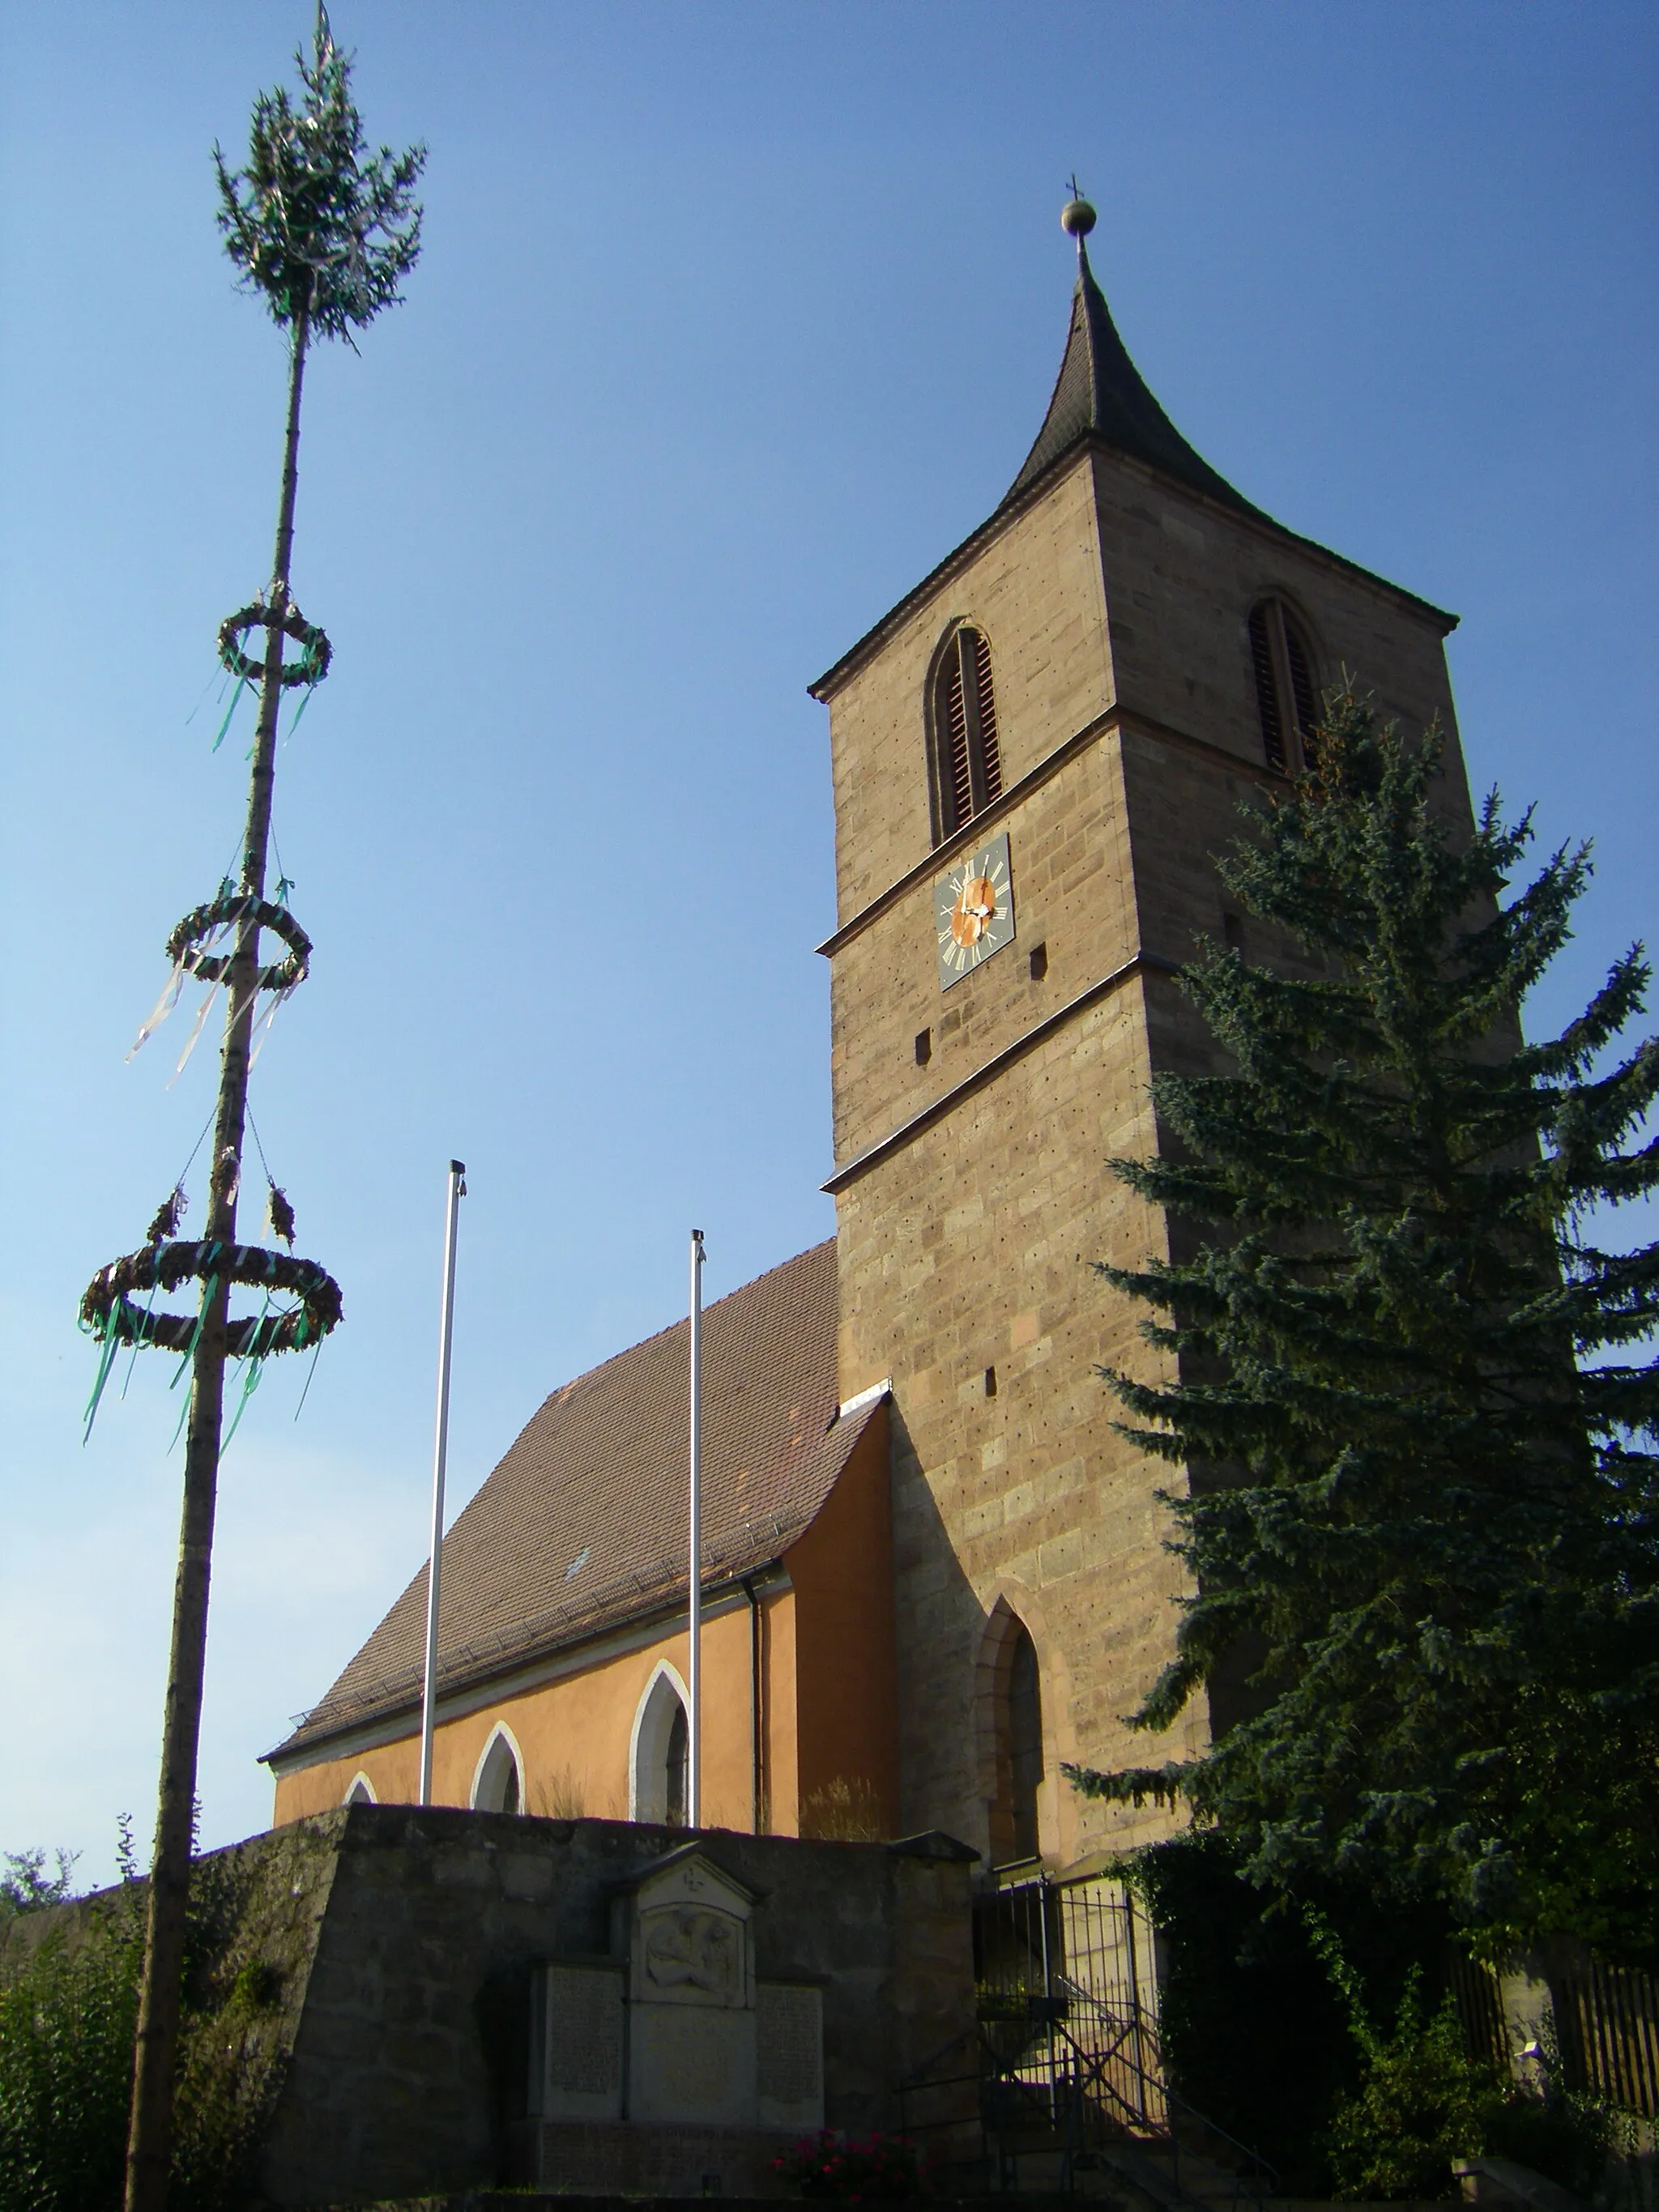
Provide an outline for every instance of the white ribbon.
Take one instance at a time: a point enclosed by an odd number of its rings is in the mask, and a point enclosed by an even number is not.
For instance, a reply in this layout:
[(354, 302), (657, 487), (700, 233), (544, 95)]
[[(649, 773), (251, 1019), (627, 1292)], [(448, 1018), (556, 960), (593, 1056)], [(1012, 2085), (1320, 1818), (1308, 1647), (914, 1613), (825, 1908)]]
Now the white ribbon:
[(167, 983), (152, 1012), (142, 1026), (125, 1058), (129, 1062), (174, 1008), (181, 994), (185, 969), (180, 961), (175, 963)]

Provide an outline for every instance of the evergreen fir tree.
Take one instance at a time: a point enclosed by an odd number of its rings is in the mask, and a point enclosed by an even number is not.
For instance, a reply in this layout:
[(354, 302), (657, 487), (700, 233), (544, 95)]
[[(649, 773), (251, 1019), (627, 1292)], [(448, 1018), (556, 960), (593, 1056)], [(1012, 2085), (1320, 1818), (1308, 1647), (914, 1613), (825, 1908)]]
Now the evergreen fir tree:
[(1659, 1316), (1659, 1245), (1619, 1254), (1590, 1240), (1594, 1221), (1659, 1185), (1659, 1145), (1643, 1139), (1659, 1080), (1659, 1042), (1602, 1066), (1643, 1001), (1650, 972), (1638, 945), (1617, 963), (1583, 1015), (1551, 1042), (1522, 1042), (1519, 1008), (1565, 940), (1589, 868), (1586, 852), (1558, 851), (1518, 896), (1504, 896), (1532, 826), (1501, 823), (1494, 795), (1469, 835), (1440, 811), (1438, 733), (1413, 746), (1350, 692), (1334, 696), (1310, 770), (1220, 866), (1231, 897), (1303, 948), (1293, 973), (1210, 946), (1183, 979), (1235, 1072), (1154, 1080), (1164, 1154), (1113, 1169), (1171, 1215), (1171, 1258), (1099, 1273), (1157, 1312), (1145, 1333), (1174, 1358), (1161, 1383), (1108, 1372), (1139, 1443), (1188, 1470), (1171, 1543), (1192, 1576), (1171, 1662), (1133, 1722), (1167, 1729), (1199, 1690), (1249, 1670), (1248, 1711), (1196, 1759), (1072, 1779), (1097, 1797), (1179, 1801), (1239, 1839), (1252, 1879), (1287, 1888), (1316, 1866), (1381, 1888), (1443, 1897), (1491, 1951), (1551, 1929), (1650, 1957), (1659, 1946), (1659, 1363), (1639, 1354)]

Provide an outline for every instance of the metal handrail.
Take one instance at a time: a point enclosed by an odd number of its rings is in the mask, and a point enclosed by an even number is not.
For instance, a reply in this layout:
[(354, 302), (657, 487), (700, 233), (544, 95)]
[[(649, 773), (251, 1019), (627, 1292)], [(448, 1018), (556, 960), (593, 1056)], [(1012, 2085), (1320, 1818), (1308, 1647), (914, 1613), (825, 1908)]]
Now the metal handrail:
[[(1278, 2170), (1258, 2152), (1238, 2139), (1168, 2086), (1160, 2075), (1157, 2086), (1166, 2105), (1175, 2105), (1206, 2130), (1238, 2154), (1247, 2170), (1255, 2171), (1266, 2177), (1270, 2185), (1264, 2194), (1275, 2197), (1282, 2193)], [(1054, 1978), (1069, 1998), (1086, 2005), (1121, 2031), (1113, 2055), (1121, 2048), (1123, 2039), (1139, 2030), (1162, 2056), (1156, 2031), (1147, 2023), (1127, 2022), (1103, 2002), (1061, 1974)], [(1139, 2062), (1128, 2061), (1144, 2082), (1149, 2078)]]
[[(1005, 2060), (977, 2023), (945, 2043), (898, 2085), (900, 2136), (908, 2141), (931, 2130), (961, 2126), (966, 2115), (953, 2112), (934, 2121), (914, 2121), (908, 2109), (910, 2100), (925, 2091), (971, 2087), (975, 2091), (975, 2116), (985, 2148), (972, 2164), (988, 2165), (994, 2154), (999, 2184), (1005, 2184), (1011, 2163), (1017, 2164), (1019, 2154), (1008, 2148), (1006, 2128), (994, 2122), (988, 2130), (985, 2094), (988, 2087), (1012, 2092), (1020, 2101), (1053, 2126), (1054, 2115), (1044, 2111), (1045, 2100), (1041, 2088), (1019, 2076), (1017, 2061)], [(931, 2071), (941, 2060), (964, 2043), (972, 2046), (975, 2062), (970, 2071), (940, 2075)], [(1068, 2142), (1062, 2146), (1064, 2169), (1062, 2187), (1069, 2190), (1074, 2146)], [(994, 2140), (994, 2154), (987, 2136)]]

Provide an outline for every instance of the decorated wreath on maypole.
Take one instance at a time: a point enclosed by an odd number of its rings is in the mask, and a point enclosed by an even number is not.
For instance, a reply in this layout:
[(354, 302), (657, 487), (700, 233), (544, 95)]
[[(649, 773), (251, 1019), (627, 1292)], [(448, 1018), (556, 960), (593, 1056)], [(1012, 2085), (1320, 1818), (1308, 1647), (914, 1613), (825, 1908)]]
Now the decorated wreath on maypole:
[(230, 972), (230, 956), (206, 950), (226, 929), (251, 921), (278, 936), (288, 947), (287, 957), (278, 963), (258, 966), (253, 988), (287, 994), (307, 977), (312, 945), (310, 938), (285, 907), (248, 893), (225, 894), (197, 908), (179, 923), (167, 943), (169, 963), (211, 983), (225, 980)]
[(276, 678), (284, 687), (316, 684), (327, 675), (331, 659), (331, 646), (322, 627), (307, 622), (295, 607), (289, 606), (279, 616), (258, 599), (225, 618), (218, 631), (218, 654), (222, 667), (242, 682), (254, 684), (264, 680), (267, 664), (264, 659), (256, 659), (244, 652), (242, 641), (252, 629), (278, 629), (301, 648), (298, 659), (280, 664)]
[[(284, 1252), (228, 1240), (177, 1241), (173, 1237), (185, 1203), (181, 1187), (157, 1211), (146, 1244), (100, 1268), (87, 1289), (80, 1310), (81, 1325), (105, 1350), (88, 1416), (95, 1414), (114, 1352), (125, 1346), (195, 1354), (213, 1295), (221, 1285), (242, 1286), (263, 1294), (260, 1311), (226, 1322), (225, 1358), (249, 1363), (250, 1389), (264, 1361), (276, 1353), (316, 1348), (342, 1318), (343, 1297), (338, 1284), (319, 1264)], [(269, 992), (280, 1002), (307, 978), (313, 945), (309, 936), (286, 905), (250, 891), (226, 890), (184, 916), (168, 938), (165, 951), (177, 979), (190, 974), (214, 986), (230, 981), (236, 950), (213, 949), (252, 930), (253, 965), (247, 998)], [(278, 617), (260, 599), (226, 618), (218, 633), (219, 659), (243, 683), (263, 682), (268, 671), (242, 651), (240, 641), (255, 627), (277, 628), (301, 647), (301, 657), (272, 671), (279, 684), (316, 684), (326, 676), (332, 653), (325, 633), (292, 609)], [(202, 1286), (196, 1312), (156, 1311), (155, 1298), (193, 1279)], [(269, 1214), (274, 1232), (292, 1246), (293, 1208), (272, 1181)], [(285, 948), (281, 959), (262, 960), (258, 938), (269, 931)]]
[[(261, 1360), (276, 1353), (312, 1348), (337, 1325), (343, 1308), (339, 1285), (315, 1262), (264, 1248), (208, 1241), (177, 1241), (147, 1247), (107, 1265), (93, 1279), (82, 1302), (82, 1319), (96, 1339), (185, 1353), (193, 1352), (203, 1323), (198, 1313), (155, 1312), (150, 1303), (137, 1304), (131, 1291), (174, 1291), (185, 1280), (234, 1283), (264, 1291), (267, 1311), (228, 1323), (226, 1343), (228, 1358)], [(268, 1310), (273, 1293), (291, 1293), (299, 1303), (278, 1313)]]

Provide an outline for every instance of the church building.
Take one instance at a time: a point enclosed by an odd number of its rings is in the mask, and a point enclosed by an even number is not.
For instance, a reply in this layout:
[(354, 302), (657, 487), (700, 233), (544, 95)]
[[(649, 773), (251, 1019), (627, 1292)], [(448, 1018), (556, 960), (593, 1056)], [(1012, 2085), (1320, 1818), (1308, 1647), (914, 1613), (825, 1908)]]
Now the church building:
[[(1282, 526), (1237, 493), (1177, 432), (1135, 370), (1089, 266), (1086, 203), (1066, 207), (1079, 264), (1060, 374), (1036, 440), (998, 508), (811, 687), (828, 710), (836, 811), (838, 926), (830, 938), (836, 1235), (709, 1308), (704, 1330), (703, 1825), (850, 1838), (944, 1830), (998, 1865), (1078, 1872), (1165, 1827), (1168, 1815), (1080, 1801), (1059, 1771), (1189, 1755), (1227, 1716), (1195, 1704), (1164, 1741), (1133, 1735), (1123, 1723), (1170, 1655), (1183, 1580), (1154, 1491), (1173, 1478), (1118, 1434), (1101, 1365), (1157, 1373), (1139, 1315), (1091, 1267), (1170, 1253), (1171, 1225), (1112, 1176), (1107, 1162), (1157, 1150), (1151, 1077), (1214, 1066), (1213, 1047), (1175, 978), (1206, 937), (1274, 963), (1291, 949), (1226, 908), (1212, 858), (1239, 834), (1238, 805), (1298, 771), (1322, 690), (1345, 670), (1410, 731), (1441, 720), (1449, 810), (1468, 811), (1443, 642), (1455, 618)], [(685, 1808), (687, 1324), (682, 1322), (552, 1393), (444, 1539), (434, 1798), (453, 1805), (674, 1821)], [(270, 1754), (279, 1823), (357, 1796), (392, 1802), (416, 1796), (424, 1568), (321, 1701)]]

